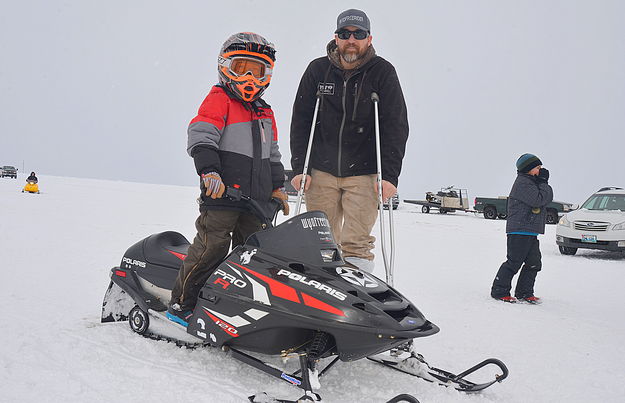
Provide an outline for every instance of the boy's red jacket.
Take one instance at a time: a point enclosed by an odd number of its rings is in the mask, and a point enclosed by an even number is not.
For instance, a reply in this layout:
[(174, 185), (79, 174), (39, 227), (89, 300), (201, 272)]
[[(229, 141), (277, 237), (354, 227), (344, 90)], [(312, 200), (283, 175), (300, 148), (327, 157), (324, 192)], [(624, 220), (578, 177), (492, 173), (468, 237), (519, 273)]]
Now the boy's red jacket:
[[(188, 142), (187, 151), (193, 159), (198, 174), (218, 172), (226, 186), (238, 185), (244, 195), (248, 195), (260, 202), (268, 202), (274, 189), (284, 186), (285, 177), (279, 149), (275, 118), (270, 106), (260, 99), (256, 101), (253, 106), (247, 106), (231, 96), (220, 86), (214, 86), (201, 105), (196, 117), (191, 120), (188, 130)], [(213, 199), (205, 196), (203, 187), (201, 209), (209, 208), (222, 209), (240, 209), (245, 207), (240, 204), (227, 199)]]

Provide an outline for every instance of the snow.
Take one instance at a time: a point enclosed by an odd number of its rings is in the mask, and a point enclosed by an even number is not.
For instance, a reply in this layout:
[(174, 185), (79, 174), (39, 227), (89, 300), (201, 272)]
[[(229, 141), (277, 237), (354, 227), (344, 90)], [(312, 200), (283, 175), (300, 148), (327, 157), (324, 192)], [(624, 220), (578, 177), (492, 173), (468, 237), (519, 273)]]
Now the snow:
[[(0, 264), (4, 281), (0, 282), (0, 306), (4, 307), (0, 345), (0, 401), (5, 402), (218, 402), (245, 402), (248, 395), (265, 391), (277, 397), (294, 399), (302, 395), (299, 390), (243, 364), (214, 349), (190, 350), (136, 336), (125, 323), (100, 325), (101, 303), (109, 281), (109, 269), (118, 264), (125, 249), (147, 235), (167, 230), (180, 231), (190, 240), (195, 234), (193, 224), (197, 214), (196, 188), (46, 176), (40, 176), (40, 195), (20, 193), (24, 177), (17, 179), (0, 179)], [(415, 303), (442, 330), (439, 334), (416, 341), (417, 348), (433, 366), (459, 372), (488, 357), (500, 358), (511, 369), (509, 378), (481, 393), (469, 395), (421, 381), (365, 360), (338, 364), (321, 378), (321, 394), (327, 402), (383, 402), (400, 393), (410, 393), (423, 402), (625, 402), (624, 306), (621, 293), (625, 277), (625, 258), (622, 254), (580, 250), (576, 256), (560, 256), (555, 243), (555, 227), (550, 225), (541, 240), (543, 271), (538, 275), (536, 291), (545, 301), (539, 306), (499, 303), (488, 297), (491, 280), (505, 256), (505, 221), (492, 221), (470, 214), (422, 214), (418, 206), (402, 203), (395, 213), (396, 247), (395, 281), (398, 289)], [(384, 278), (383, 266), (378, 258), (375, 274)], [(493, 374), (487, 371), (476, 380), (488, 380)]]

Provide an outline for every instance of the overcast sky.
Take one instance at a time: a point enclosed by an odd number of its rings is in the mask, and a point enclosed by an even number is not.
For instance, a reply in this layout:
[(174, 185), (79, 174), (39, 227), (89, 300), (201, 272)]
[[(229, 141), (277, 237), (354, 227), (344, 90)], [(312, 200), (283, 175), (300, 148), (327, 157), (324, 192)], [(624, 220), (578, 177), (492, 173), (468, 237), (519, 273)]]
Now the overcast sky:
[(275, 43), (278, 51), (273, 80), (264, 97), (276, 111), (283, 162), (289, 167), (289, 131), (292, 103), (301, 74), (311, 60), (323, 54), (335, 28), (336, 15), (353, 6), (364, 10), (371, 19), (373, 42), (378, 54), (395, 64), (408, 105), (411, 132), (399, 185), (401, 198), (423, 198), (426, 191), (453, 184), (469, 190), (470, 197), (507, 195), (515, 176), (515, 160), (524, 152), (536, 153), (550, 170), (556, 199), (578, 203), (603, 185), (625, 185), (625, 2), (600, 0), (344, 1), (241, 0), (235, 1), (22, 0), (3, 3), (0, 22), (0, 165), (8, 164), (44, 175), (100, 178), (153, 183), (192, 185), (198, 183), (191, 158), (186, 155), (186, 127), (212, 85), (217, 82), (216, 59), (220, 46), (230, 34), (240, 31), (256, 31)]

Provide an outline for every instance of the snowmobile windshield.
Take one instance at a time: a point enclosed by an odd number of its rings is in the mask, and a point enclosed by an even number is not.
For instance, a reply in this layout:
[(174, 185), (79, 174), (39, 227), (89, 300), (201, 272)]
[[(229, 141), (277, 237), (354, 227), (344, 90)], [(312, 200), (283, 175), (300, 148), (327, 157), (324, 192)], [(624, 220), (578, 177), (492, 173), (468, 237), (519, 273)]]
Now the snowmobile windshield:
[(343, 263), (336, 243), (330, 228), (327, 216), (322, 211), (310, 211), (292, 218), (273, 228), (253, 234), (246, 240), (246, 245), (260, 248), (266, 253), (277, 255), (297, 262), (319, 266), (335, 266)]

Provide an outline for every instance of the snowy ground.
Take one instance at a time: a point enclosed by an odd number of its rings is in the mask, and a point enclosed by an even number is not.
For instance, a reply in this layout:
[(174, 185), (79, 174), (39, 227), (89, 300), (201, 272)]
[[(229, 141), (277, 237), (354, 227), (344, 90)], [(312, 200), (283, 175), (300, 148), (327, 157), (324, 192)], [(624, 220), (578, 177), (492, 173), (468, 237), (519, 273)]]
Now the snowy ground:
[[(299, 398), (300, 391), (213, 350), (192, 351), (137, 336), (124, 324), (99, 324), (99, 315), (110, 268), (118, 263), (126, 248), (147, 235), (166, 230), (177, 230), (192, 239), (197, 211), (195, 188), (44, 176), (40, 178), (41, 195), (20, 193), (23, 179), (0, 179), (0, 305), (3, 309), (0, 337), (0, 402), (244, 402), (249, 394), (266, 391), (283, 398)], [(550, 225), (541, 239), (544, 269), (538, 276), (536, 291), (545, 301), (541, 306), (499, 304), (488, 297), (492, 277), (505, 257), (504, 221), (489, 221), (471, 214), (422, 214), (417, 206), (402, 203), (396, 215), (396, 285), (442, 330), (439, 334), (417, 341), (418, 350), (434, 365), (458, 372), (489, 356), (503, 360), (510, 369), (510, 377), (480, 394), (468, 395), (436, 386), (365, 361), (337, 364), (322, 380), (324, 402), (383, 402), (400, 393), (409, 393), (426, 402), (625, 402), (625, 331), (622, 289), (625, 279), (625, 255), (582, 251), (573, 257), (560, 255), (555, 244), (555, 227)], [(385, 276), (380, 263), (375, 274)]]

